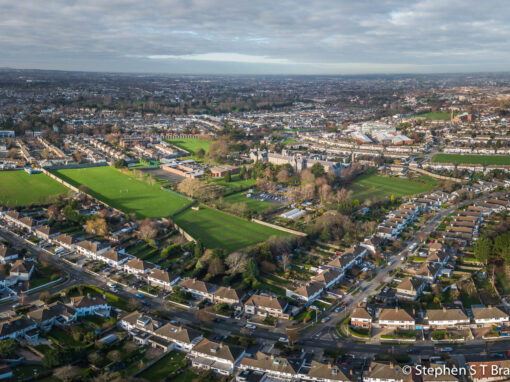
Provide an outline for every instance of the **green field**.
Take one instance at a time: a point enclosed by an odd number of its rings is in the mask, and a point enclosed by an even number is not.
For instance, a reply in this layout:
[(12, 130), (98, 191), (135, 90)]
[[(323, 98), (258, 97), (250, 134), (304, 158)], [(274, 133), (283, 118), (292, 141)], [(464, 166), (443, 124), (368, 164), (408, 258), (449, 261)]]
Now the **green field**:
[(261, 212), (275, 205), (274, 204), (246, 197), (246, 192), (232, 194), (224, 198), (224, 200), (230, 203), (236, 203), (245, 202), (250, 209), (257, 212)]
[(472, 155), (450, 154), (437, 154), (433, 156), (431, 161), (434, 162), (446, 163), (463, 164), (479, 164), (487, 166), (488, 165), (510, 165), (510, 156), (486, 155)]
[(192, 153), (195, 153), (198, 149), (203, 148), (207, 152), (209, 148), (213, 141), (206, 140), (197, 138), (178, 138), (174, 139), (170, 139), (166, 140), (168, 142), (176, 146)]
[(353, 193), (352, 197), (361, 201), (372, 198), (385, 199), (390, 198), (392, 194), (396, 197), (408, 195), (416, 194), (433, 190), (437, 185), (437, 181), (429, 177), (424, 176), (411, 180), (397, 177), (393, 177), (374, 174), (363, 174), (355, 179), (349, 188)]
[(43, 203), (50, 202), (56, 196), (63, 193), (68, 194), (68, 189), (56, 181), (43, 174), (35, 174), (31, 175), (22, 170), (19, 171), (0, 171), (0, 202), (7, 206), (14, 206), (27, 205), (33, 203)]
[(169, 216), (189, 204), (189, 200), (174, 193), (161, 190), (159, 184), (150, 185), (144, 181), (135, 179), (134, 177), (123, 173), (111, 167), (92, 167), (92, 168), (57, 170), (53, 173), (66, 181), (76, 186), (85, 185), (90, 189), (90, 194), (108, 204), (127, 213), (135, 212), (138, 218), (153, 218)]
[(429, 120), (442, 120), (447, 121), (445, 120), (450, 120), (451, 116), (450, 113), (446, 112), (427, 112), (429, 113), (424, 113), (412, 116), (416, 118), (422, 117), (420, 118), (425, 118)]
[(202, 206), (198, 211), (188, 209), (174, 217), (174, 221), (187, 232), (194, 237), (201, 240), (207, 248), (222, 248), (228, 251), (234, 251), (261, 242), (274, 235), (289, 235), (288, 233), (255, 223)]
[(247, 179), (241, 179), (239, 174), (235, 174), (231, 176), (231, 181), (227, 182), (222, 178), (216, 178), (207, 181), (212, 181), (219, 185), (225, 187), (226, 193), (230, 193), (238, 191), (242, 191), (255, 186), (256, 184), (256, 180), (251, 178)]

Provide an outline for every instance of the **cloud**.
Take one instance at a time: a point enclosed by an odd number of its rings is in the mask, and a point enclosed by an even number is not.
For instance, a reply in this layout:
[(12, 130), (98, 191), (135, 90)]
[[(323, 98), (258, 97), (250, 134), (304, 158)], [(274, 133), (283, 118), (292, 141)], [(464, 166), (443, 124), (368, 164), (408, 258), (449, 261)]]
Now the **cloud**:
[(160, 60), (166, 60), (170, 59), (198, 61), (223, 62), (249, 63), (252, 64), (290, 64), (291, 62), (286, 59), (271, 58), (269, 57), (252, 55), (235, 53), (206, 53), (204, 54), (173, 55), (152, 55), (148, 56), (149, 59)]
[(507, 21), (510, 16), (510, 6), (506, 0), (337, 0), (280, 1), (258, 0), (153, 0), (149, 3), (132, 0), (96, 0), (78, 1), (58, 0), (17, 2), (0, 0), (0, 66), (86, 70), (193, 73), (338, 73), (407, 71), (412, 72), (494, 70), (507, 70), (510, 59), (510, 26)]

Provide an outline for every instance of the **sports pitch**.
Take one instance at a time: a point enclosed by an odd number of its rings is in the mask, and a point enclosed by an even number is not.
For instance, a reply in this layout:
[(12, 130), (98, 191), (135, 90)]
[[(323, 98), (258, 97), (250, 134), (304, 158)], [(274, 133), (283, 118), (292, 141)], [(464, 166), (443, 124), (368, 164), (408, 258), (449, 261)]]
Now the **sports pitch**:
[(22, 170), (16, 171), (0, 171), (0, 202), (7, 206), (16, 206), (27, 205), (33, 203), (48, 203), (59, 194), (66, 194), (70, 191), (64, 186), (43, 174), (29, 174)]
[(233, 251), (253, 245), (265, 240), (271, 236), (275, 235), (279, 236), (291, 234), (276, 229), (252, 222), (206, 207), (200, 206), (199, 210), (188, 209), (174, 217), (174, 221), (187, 232), (194, 237), (200, 239), (207, 248), (223, 248), (229, 251)]
[(134, 212), (138, 218), (150, 218), (165, 217), (170, 215), (190, 204), (188, 199), (175, 193), (169, 192), (161, 189), (159, 184), (151, 185), (142, 180), (135, 179), (133, 176), (123, 173), (111, 167), (90, 167), (92, 168), (57, 170), (52, 173), (73, 185), (77, 187), (85, 184), (89, 189), (91, 195), (113, 207), (128, 213)]

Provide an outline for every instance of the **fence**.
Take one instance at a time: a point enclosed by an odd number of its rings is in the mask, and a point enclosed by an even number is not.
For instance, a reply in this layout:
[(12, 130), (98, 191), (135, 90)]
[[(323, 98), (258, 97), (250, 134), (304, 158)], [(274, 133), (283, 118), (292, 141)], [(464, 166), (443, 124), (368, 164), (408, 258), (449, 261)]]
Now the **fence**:
[(287, 228), (283, 227), (270, 223), (266, 222), (256, 219), (252, 218), (251, 221), (256, 223), (270, 227), (281, 231), (304, 237), (308, 235), (307, 234), (303, 232), (297, 231)]

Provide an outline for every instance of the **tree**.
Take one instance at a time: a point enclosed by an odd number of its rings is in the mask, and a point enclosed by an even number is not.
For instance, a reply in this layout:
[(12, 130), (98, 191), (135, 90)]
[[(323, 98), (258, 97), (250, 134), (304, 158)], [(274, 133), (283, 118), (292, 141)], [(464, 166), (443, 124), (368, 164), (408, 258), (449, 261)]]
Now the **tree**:
[(244, 273), (244, 278), (248, 281), (253, 283), (254, 281), (258, 280), (259, 274), (259, 270), (258, 265), (254, 259), (249, 259), (248, 263), (247, 264), (246, 269)]
[(248, 257), (245, 253), (241, 252), (234, 252), (229, 255), (228, 256), (225, 261), (226, 264), (229, 268), (228, 273), (230, 274), (243, 273), (246, 269), (246, 268), (248, 261)]
[(53, 205), (49, 206), (46, 212), (46, 214), (49, 219), (53, 219), (56, 220), (58, 219), (60, 215), (60, 211), (59, 207), (55, 204), (51, 204)]
[(278, 172), (277, 177), (277, 181), (281, 183), (285, 183), (288, 182), (290, 175), (289, 177), (289, 172), (287, 168), (286, 167), (282, 167)]
[(213, 277), (225, 273), (225, 267), (223, 261), (220, 257), (215, 257), (210, 263), (208, 269), (208, 273)]
[(47, 303), (49, 302), (51, 298), (51, 294), (47, 291), (43, 291), (39, 296), (39, 300), (40, 300), (45, 303)]
[(491, 239), (487, 237), (483, 236), (478, 240), (475, 247), (474, 254), (477, 260), (483, 264), (487, 264), (491, 256), (492, 252), (493, 244)]
[(198, 259), (199, 258), (202, 256), (204, 251), (203, 246), (200, 240), (197, 240), (194, 247), (194, 257)]
[(225, 182), (230, 183), (231, 181), (231, 176), (230, 171), (227, 171), (224, 176), (224, 180)]
[(302, 171), (300, 175), (301, 183), (303, 185), (307, 185), (311, 184), (313, 185), (315, 181), (315, 177), (313, 173), (312, 173), (310, 169), (306, 169)]
[(14, 148), (12, 148), (8, 150), (8, 157), (12, 159), (17, 159), (18, 157), (18, 149)]
[(117, 160), (114, 164), (114, 167), (117, 168), (123, 168), (127, 167), (127, 161), (126, 163), (125, 159), (120, 158), (122, 159)]
[(317, 162), (312, 166), (311, 170), (312, 174), (317, 178), (323, 177), (325, 175), (325, 171), (324, 167), (321, 163)]
[(14, 339), (10, 339), (1, 340), (0, 343), (0, 359), (4, 359), (8, 358), (13, 355), (17, 348), (17, 344)]
[(92, 219), (87, 221), (86, 226), (86, 232), (92, 234), (96, 235), (105, 236), (108, 232), (108, 227), (105, 219), (103, 218), (95, 218), (97, 219)]
[(240, 179), (244, 179), (245, 177), (245, 175), (247, 171), (245, 166), (242, 166), (241, 170), (240, 168), (239, 177)]
[(286, 272), (291, 263), (291, 257), (288, 253), (284, 253), (281, 257), (281, 263), (283, 271)]
[(195, 153), (195, 154), (199, 159), (203, 159), (206, 153), (204, 149), (203, 148), (199, 148)]
[(122, 358), (122, 354), (117, 350), (111, 350), (107, 355), (107, 357), (110, 361), (115, 362), (120, 362)]
[(66, 365), (53, 370), (53, 376), (62, 381), (69, 381), (73, 379), (78, 373), (80, 369), (80, 368), (76, 366)]
[(147, 218), (142, 221), (139, 225), (139, 229), (142, 239), (147, 240), (153, 239), (157, 236), (158, 232), (158, 227), (156, 223), (150, 219)]

